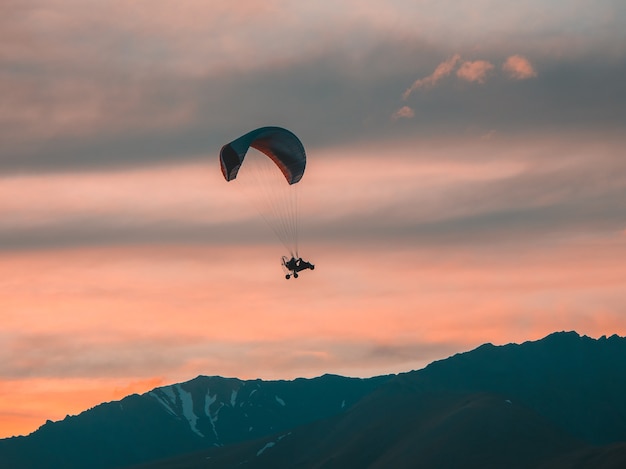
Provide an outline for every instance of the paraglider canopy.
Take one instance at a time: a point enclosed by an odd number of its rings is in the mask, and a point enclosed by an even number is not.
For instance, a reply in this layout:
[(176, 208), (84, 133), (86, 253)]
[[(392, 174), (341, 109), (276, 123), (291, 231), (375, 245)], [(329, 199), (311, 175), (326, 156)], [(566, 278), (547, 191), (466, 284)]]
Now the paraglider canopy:
[[(242, 191), (252, 203), (269, 226), (289, 251), (292, 257), (298, 258), (298, 234), (299, 228), (298, 189), (306, 167), (306, 156), (304, 147), (298, 137), (288, 130), (280, 127), (271, 126), (258, 128), (245, 134), (222, 147), (220, 153), (220, 164), (222, 173), (226, 181), (232, 181), (239, 177), (233, 185)], [(243, 165), (243, 173), (238, 173)]]
[(252, 131), (223, 146), (220, 152), (220, 160), (222, 173), (227, 181), (235, 179), (247, 152), (251, 147), (265, 154), (273, 161), (283, 174), (290, 185), (299, 182), (304, 173), (306, 162), (305, 150), (300, 140), (292, 132), (280, 127), (263, 127)]

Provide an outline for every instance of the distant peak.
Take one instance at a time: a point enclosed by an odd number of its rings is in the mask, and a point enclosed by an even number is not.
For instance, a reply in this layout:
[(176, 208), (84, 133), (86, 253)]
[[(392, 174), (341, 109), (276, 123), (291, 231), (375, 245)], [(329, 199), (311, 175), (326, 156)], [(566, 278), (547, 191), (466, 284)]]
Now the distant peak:
[(578, 338), (582, 337), (575, 331), (558, 331), (552, 333), (545, 337), (545, 338), (556, 337), (569, 337), (574, 338), (574, 337)]
[[(562, 331), (556, 332), (550, 334), (544, 338), (538, 341), (563, 340), (583, 340), (600, 341), (607, 340), (607, 336), (603, 335), (596, 339), (592, 337), (585, 335), (581, 335), (575, 331)], [(608, 339), (609, 340), (623, 339), (625, 337), (621, 337), (617, 334), (612, 334)]]

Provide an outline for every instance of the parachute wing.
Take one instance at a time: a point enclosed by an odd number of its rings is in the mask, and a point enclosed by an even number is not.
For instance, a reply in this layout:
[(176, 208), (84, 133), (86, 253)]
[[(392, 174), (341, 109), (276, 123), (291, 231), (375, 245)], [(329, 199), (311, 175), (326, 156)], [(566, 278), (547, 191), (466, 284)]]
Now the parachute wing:
[(304, 148), (298, 137), (288, 130), (280, 127), (262, 127), (246, 134), (223, 146), (220, 152), (220, 160), (222, 173), (227, 181), (235, 179), (247, 152), (250, 147), (254, 148), (265, 154), (276, 164), (290, 185), (299, 182), (303, 175), (306, 164), (306, 157)]

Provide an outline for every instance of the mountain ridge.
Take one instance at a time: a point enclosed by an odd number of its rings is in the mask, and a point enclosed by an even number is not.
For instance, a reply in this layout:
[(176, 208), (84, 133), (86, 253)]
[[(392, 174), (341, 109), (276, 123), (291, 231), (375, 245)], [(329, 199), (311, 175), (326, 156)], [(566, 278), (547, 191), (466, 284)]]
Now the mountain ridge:
[(37, 468), (81, 468), (85, 466), (83, 458), (91, 458), (90, 467), (97, 468), (115, 467), (255, 438), (331, 415), (353, 404), (391, 375), (364, 379), (327, 374), (320, 377), (270, 381), (215, 377), (201, 375), (185, 382), (162, 386), (142, 394), (133, 394), (120, 400), (100, 404), (75, 416), (69, 416), (58, 422), (49, 421), (30, 435), (0, 440), (0, 468)]
[[(299, 467), (409, 467), (415, 457), (426, 467), (456, 467), (453, 454), (462, 455), (467, 467), (511, 466), (510, 454), (527, 463), (526, 467), (548, 467), (551, 460), (558, 467), (571, 467), (572, 461), (590, 460), (608, 467), (626, 454), (626, 366), (626, 339), (616, 335), (595, 339), (572, 332), (556, 332), (536, 341), (500, 345), (486, 344), (432, 363), (420, 370), (368, 378), (350, 378), (328, 374), (316, 378), (270, 381), (201, 376), (185, 382), (165, 386), (98, 406), (60, 422), (48, 423), (27, 437), (0, 440), (0, 467), (22, 468), (75, 467), (111, 468), (133, 466), (152, 469), (171, 467), (201, 467), (207, 456), (212, 458), (211, 468), (221, 469), (246, 461), (247, 467), (288, 468), (297, 458)], [(83, 445), (82, 452), (71, 449), (78, 441)], [(508, 447), (508, 453), (492, 449)]]

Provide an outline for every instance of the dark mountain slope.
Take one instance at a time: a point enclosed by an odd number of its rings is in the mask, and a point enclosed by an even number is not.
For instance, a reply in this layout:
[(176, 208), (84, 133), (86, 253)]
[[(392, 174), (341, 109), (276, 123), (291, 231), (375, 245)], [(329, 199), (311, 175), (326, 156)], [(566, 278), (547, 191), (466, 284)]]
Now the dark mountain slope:
[(208, 467), (215, 469), (242, 467), (253, 469), (313, 468), (320, 469), (371, 468), (446, 468), (533, 467), (544, 461), (580, 448), (583, 444), (563, 432), (527, 408), (506, 402), (501, 396), (485, 394), (420, 394), (410, 387), (399, 384), (377, 398), (361, 403), (340, 416), (311, 424), (271, 438), (193, 454), (135, 469), (192, 469)]
[(120, 401), (103, 404), (60, 422), (49, 422), (29, 436), (0, 440), (0, 468), (14, 469), (75, 468), (110, 468), (162, 458), (188, 452), (257, 438), (342, 412), (390, 378), (378, 377), (365, 380), (329, 375), (318, 378), (289, 381), (250, 381), (202, 376), (185, 383), (161, 387), (142, 395), (129, 396)]
[(626, 440), (625, 411), (626, 397), (626, 340), (617, 336), (595, 340), (572, 333), (555, 333), (540, 341), (496, 347), (489, 344), (432, 364), (425, 369), (397, 376), (368, 395), (346, 413), (265, 439), (194, 455), (153, 467), (203, 467), (210, 456), (211, 467), (216, 469), (239, 466), (254, 468), (316, 468), (509, 467), (617, 467), (626, 457), (624, 445), (596, 446)]
[[(346, 414), (333, 425), (332, 431), (326, 431), (317, 448), (306, 442), (300, 443), (300, 452), (291, 451), (297, 466), (289, 466), (289, 459), (277, 454), (273, 460), (260, 461), (259, 467), (304, 467), (334, 469), (353, 467), (384, 468), (403, 468), (426, 467), (438, 468), (479, 467), (529, 467), (549, 457), (579, 447), (580, 443), (528, 409), (508, 403), (500, 396), (485, 394), (417, 394), (411, 389), (402, 387), (385, 396), (379, 395), (384, 402), (370, 401)], [(278, 444), (277, 452), (283, 449)], [(288, 447), (283, 452), (290, 453)]]
[(610, 445), (606, 445), (598, 447), (586, 447), (560, 456), (549, 460), (538, 467), (538, 469), (622, 469), (626, 468), (626, 443), (617, 443)]
[(626, 343), (626, 339), (615, 335), (609, 338), (603, 337), (597, 340), (571, 332), (553, 333), (540, 341), (500, 346), (484, 345), (470, 352), (456, 355), (448, 359), (432, 363), (423, 370), (407, 374), (406, 378), (417, 388), (430, 391), (489, 392), (501, 394), (514, 402), (518, 401), (549, 419), (559, 426), (591, 444), (606, 444), (626, 440)]

